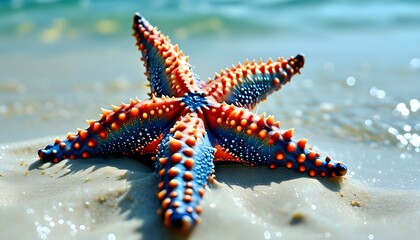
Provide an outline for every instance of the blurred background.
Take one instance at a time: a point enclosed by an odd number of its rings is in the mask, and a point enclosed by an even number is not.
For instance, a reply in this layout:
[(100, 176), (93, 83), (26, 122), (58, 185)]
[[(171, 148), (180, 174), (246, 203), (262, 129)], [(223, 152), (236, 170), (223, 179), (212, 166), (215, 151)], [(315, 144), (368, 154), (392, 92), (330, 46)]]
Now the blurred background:
[[(297, 0), (282, 1), (268, 0), (257, 1), (243, 0), (172, 1), (168, 0), (141, 1), (59, 0), (0, 0), (0, 144), (46, 137), (64, 137), (68, 131), (76, 131), (76, 127), (86, 127), (85, 119), (97, 119), (101, 108), (134, 98), (145, 99), (147, 91), (144, 71), (131, 29), (133, 13), (138, 11), (165, 34), (188, 55), (196, 73), (205, 81), (221, 69), (249, 59), (288, 57), (302, 52), (306, 55), (306, 63), (301, 75), (258, 107), (255, 112), (268, 112), (281, 121), (283, 128), (295, 127), (298, 137), (306, 137), (325, 151), (345, 162), (350, 167), (349, 175), (375, 185), (394, 186), (401, 188), (418, 188), (420, 165), (420, 92), (420, 2), (412, 0), (362, 1), (325, 0), (321, 1)], [(403, 176), (398, 172), (403, 169)]]

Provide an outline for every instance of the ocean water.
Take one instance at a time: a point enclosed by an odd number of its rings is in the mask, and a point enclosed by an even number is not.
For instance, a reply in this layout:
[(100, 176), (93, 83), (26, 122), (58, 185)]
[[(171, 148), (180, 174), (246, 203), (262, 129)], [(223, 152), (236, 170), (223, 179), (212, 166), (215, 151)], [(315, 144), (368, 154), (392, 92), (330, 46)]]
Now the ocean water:
[(97, 119), (100, 109), (135, 97), (146, 98), (144, 70), (131, 33), (133, 12), (139, 11), (153, 24), (170, 37), (189, 57), (194, 69), (204, 80), (214, 76), (214, 72), (246, 59), (273, 58), (305, 53), (306, 61), (302, 74), (259, 106), (254, 112), (267, 112), (282, 122), (284, 128), (295, 128), (298, 137), (307, 137), (314, 146), (347, 164), (349, 177), (373, 186), (402, 189), (419, 189), (420, 157), (420, 3), (416, 1), (290, 1), (176, 1), (32, 1), (17, 0), (13, 1), (0, 1), (0, 143), (4, 144), (49, 136), (62, 136), (78, 127), (85, 127), (84, 119)]

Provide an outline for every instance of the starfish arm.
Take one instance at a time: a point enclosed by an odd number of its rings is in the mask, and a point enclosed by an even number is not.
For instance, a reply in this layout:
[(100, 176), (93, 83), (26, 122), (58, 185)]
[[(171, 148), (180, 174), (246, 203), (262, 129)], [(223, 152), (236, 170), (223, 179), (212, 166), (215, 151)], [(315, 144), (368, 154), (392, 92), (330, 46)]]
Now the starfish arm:
[(184, 117), (180, 118), (163, 140), (159, 147), (159, 151), (157, 156), (156, 169), (160, 182), (158, 188), (158, 198), (161, 202), (162, 208), (158, 211), (163, 215), (164, 225), (183, 230), (188, 230), (194, 227), (200, 220), (199, 215), (201, 211), (200, 203), (204, 193), (204, 188), (213, 169), (213, 159), (214, 149), (205, 130), (203, 120), (195, 113), (189, 113)]
[(317, 175), (330, 177), (341, 176), (345, 174), (347, 169), (343, 163), (332, 161), (329, 157), (321, 158), (319, 154), (306, 145), (306, 139), (297, 140), (293, 139), (293, 130), (280, 130), (280, 122), (275, 122), (273, 117), (258, 116), (245, 109), (226, 104), (216, 105), (204, 110), (209, 129), (219, 149), (222, 149), (222, 154), (216, 154), (216, 157), (221, 156), (226, 159), (216, 159), (220, 161), (239, 161), (248, 163), (252, 165), (264, 165), (268, 166), (272, 169), (279, 167), (285, 167), (300, 172), (306, 172), (309, 176), (313, 177)]
[(258, 64), (254, 61), (251, 63), (247, 62), (243, 65), (239, 64), (236, 66), (221, 72), (221, 74), (216, 74), (215, 80), (210, 81), (203, 89), (207, 96), (212, 98), (219, 103), (223, 102), (251, 109), (259, 102), (264, 99), (273, 92), (278, 90), (289, 81), (294, 74), (299, 73), (300, 68), (302, 68), (304, 64), (304, 56), (299, 54), (295, 57), (291, 57), (288, 59), (280, 58), (273, 62), (271, 59), (264, 63), (261, 60)]
[(163, 35), (158, 29), (153, 27), (147, 20), (138, 13), (136, 13), (134, 17), (134, 21), (133, 25), (134, 35), (137, 40), (136, 44), (141, 52), (143, 57), (144, 65), (146, 69), (146, 75), (150, 83), (151, 93), (157, 96), (165, 95), (172, 96), (182, 96), (186, 93), (195, 91), (200, 88), (195, 84), (198, 81), (197, 76), (192, 73), (190, 64), (188, 62), (188, 57), (183, 55), (182, 51), (179, 50), (177, 45), (173, 45), (168, 37)]
[(64, 159), (116, 156), (136, 156), (146, 154), (155, 154), (157, 146), (165, 132), (167, 132), (171, 125), (178, 116), (185, 104), (179, 98), (154, 98), (144, 101), (138, 101), (131, 100), (129, 104), (123, 104), (120, 106), (114, 106), (112, 110), (104, 110), (101, 119), (97, 121), (88, 121), (89, 127), (85, 130), (79, 129), (77, 134), (69, 134), (66, 139), (62, 141), (57, 139), (54, 144), (47, 145), (44, 149), (40, 149), (38, 152), (40, 159), (56, 163)]

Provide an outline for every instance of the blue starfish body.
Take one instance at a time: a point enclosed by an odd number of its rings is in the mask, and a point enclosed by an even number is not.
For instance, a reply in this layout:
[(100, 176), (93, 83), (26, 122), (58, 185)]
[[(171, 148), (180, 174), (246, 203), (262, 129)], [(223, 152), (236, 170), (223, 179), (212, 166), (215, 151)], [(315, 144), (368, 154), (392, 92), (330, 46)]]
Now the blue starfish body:
[(165, 225), (183, 230), (192, 229), (200, 220), (201, 207), (200, 203), (204, 193), (204, 189), (213, 170), (213, 163), (219, 161), (238, 162), (268, 166), (272, 169), (283, 167), (306, 173), (310, 176), (334, 177), (346, 175), (347, 167), (340, 162), (332, 161), (328, 156), (323, 158), (306, 144), (306, 139), (294, 140), (293, 129), (281, 130), (279, 122), (275, 122), (273, 116), (255, 115), (250, 111), (259, 102), (288, 82), (303, 66), (305, 58), (301, 55), (287, 59), (281, 58), (264, 62), (246, 62), (216, 75), (214, 80), (204, 84), (192, 71), (186, 56), (164, 36), (138, 13), (134, 17), (134, 35), (137, 40), (137, 45), (142, 54), (151, 90), (150, 99), (142, 101), (134, 100), (120, 106), (114, 106), (112, 110), (104, 110), (99, 121), (89, 121), (89, 127), (85, 130), (80, 129), (77, 134), (69, 134), (65, 140), (58, 140), (38, 151), (40, 159), (56, 163), (64, 159), (117, 156), (139, 157), (152, 154), (159, 180), (157, 197), (161, 203), (160, 213)]

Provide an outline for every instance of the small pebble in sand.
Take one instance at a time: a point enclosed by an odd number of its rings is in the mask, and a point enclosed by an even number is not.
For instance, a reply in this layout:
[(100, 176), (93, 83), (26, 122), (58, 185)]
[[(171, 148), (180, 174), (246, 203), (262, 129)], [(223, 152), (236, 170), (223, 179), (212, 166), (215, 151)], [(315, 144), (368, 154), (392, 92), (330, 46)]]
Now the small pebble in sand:
[(361, 207), (361, 202), (358, 200), (352, 200), (350, 204), (351, 204), (352, 207)]
[(289, 223), (289, 224), (294, 225), (300, 224), (300, 223), (304, 222), (306, 217), (305, 218), (305, 214), (298, 212), (293, 214), (291, 219)]
[(106, 197), (102, 195), (100, 195), (98, 199), (99, 203), (101, 203), (101, 204), (105, 202), (106, 201)]

